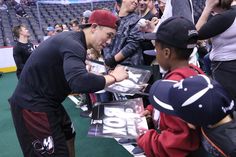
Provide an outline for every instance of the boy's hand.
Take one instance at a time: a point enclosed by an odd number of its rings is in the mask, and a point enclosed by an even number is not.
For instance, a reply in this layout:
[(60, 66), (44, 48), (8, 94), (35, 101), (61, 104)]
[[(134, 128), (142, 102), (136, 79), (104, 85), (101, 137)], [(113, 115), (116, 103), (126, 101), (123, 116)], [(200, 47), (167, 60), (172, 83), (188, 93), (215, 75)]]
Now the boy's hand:
[(146, 117), (151, 116), (151, 112), (149, 110), (145, 110), (140, 114), (142, 118), (143, 117), (145, 116)]
[(138, 86), (142, 89), (139, 91), (144, 92), (146, 88), (148, 85), (149, 84), (142, 84)]

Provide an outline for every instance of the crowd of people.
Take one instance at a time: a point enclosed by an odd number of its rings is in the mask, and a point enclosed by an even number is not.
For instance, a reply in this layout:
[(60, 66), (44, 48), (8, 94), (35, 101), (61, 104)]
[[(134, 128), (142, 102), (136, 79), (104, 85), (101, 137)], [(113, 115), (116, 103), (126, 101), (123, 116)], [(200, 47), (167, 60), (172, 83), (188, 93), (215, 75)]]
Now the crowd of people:
[[(120, 144), (135, 143), (136, 147), (131, 151), (135, 155), (144, 153), (148, 157), (192, 157), (201, 156), (232, 157), (236, 156), (236, 127), (234, 102), (236, 98), (236, 86), (234, 86), (236, 57), (235, 53), (236, 49), (234, 45), (236, 28), (236, 0), (206, 0), (205, 7), (198, 21), (194, 21), (193, 11), (188, 0), (136, 0), (116, 0), (115, 13), (106, 9), (86, 10), (81, 19), (74, 19), (68, 25), (56, 24), (47, 28), (47, 38), (35, 49), (30, 42), (28, 30), (24, 25), (14, 27), (13, 32), (17, 40), (13, 53), (17, 68), (18, 84), (13, 94), (9, 100), (11, 107), (13, 120), (20, 145), (25, 156), (75, 156), (74, 144), (75, 138), (75, 131), (69, 116), (61, 104), (69, 94), (78, 94), (87, 100), (82, 102), (88, 104), (88, 111), (83, 116), (91, 116), (91, 109), (94, 102), (103, 102), (114, 101), (113, 93), (102, 90), (107, 86), (126, 79), (129, 75), (123, 66), (130, 66), (144, 68), (158, 65), (158, 70), (152, 72), (153, 77), (160, 73), (158, 78), (152, 77), (143, 89), (148, 95), (125, 96), (128, 100), (138, 96), (143, 98), (145, 110), (141, 115), (150, 118), (148, 122), (154, 124), (140, 136), (135, 139), (123, 138), (118, 141)], [(103, 62), (109, 71), (104, 74), (95, 74), (90, 72), (88, 59)], [(205, 68), (211, 66), (210, 72)], [(207, 59), (209, 62), (200, 62)]]

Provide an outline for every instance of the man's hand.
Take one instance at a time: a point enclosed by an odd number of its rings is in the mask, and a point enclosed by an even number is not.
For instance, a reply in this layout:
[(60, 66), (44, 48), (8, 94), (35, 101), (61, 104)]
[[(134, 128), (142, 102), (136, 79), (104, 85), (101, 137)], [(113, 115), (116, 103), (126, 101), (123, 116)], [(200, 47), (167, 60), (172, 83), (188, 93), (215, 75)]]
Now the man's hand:
[(117, 82), (119, 82), (123, 80), (128, 78), (128, 74), (124, 66), (117, 66), (114, 70), (109, 73), (114, 76)]

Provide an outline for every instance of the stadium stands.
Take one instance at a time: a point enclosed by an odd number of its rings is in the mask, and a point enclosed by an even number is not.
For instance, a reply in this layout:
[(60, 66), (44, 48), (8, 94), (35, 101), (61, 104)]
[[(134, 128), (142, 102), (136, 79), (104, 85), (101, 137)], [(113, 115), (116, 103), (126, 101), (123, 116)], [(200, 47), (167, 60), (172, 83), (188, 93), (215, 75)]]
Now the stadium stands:
[[(27, 13), (28, 17), (24, 17), (20, 18), (16, 16), (16, 11), (15, 7), (10, 4), (12, 3), (7, 3), (8, 9), (4, 10), (0, 10), (0, 46), (14, 46), (14, 39), (12, 33), (12, 28), (16, 25), (21, 23), (26, 25), (30, 32), (31, 36), (31, 40), (35, 45), (41, 42), (46, 34), (46, 28), (49, 26), (53, 26), (57, 23), (63, 23), (68, 25), (69, 21), (76, 18), (80, 18), (85, 10), (89, 10), (101, 8), (107, 8), (113, 11), (114, 7), (114, 0), (109, 1), (96, 1), (92, 3), (60, 4), (39, 4), (40, 17), (39, 19), (37, 7), (35, 4), (30, 6), (26, 5), (22, 5), (23, 9)], [(194, 18), (196, 22), (200, 16), (204, 6), (206, 0), (192, 0), (193, 4), (194, 12)], [(40, 29), (40, 24), (41, 26), (42, 29)]]

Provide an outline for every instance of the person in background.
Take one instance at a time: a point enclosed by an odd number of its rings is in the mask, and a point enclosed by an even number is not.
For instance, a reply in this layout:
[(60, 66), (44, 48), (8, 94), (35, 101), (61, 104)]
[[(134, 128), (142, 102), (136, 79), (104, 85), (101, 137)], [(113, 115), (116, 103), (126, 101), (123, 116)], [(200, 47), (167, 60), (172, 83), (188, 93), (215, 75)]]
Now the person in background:
[(163, 14), (166, 2), (166, 0), (161, 0), (163, 1), (157, 0), (150, 0), (148, 4), (148, 7), (153, 14), (160, 19)]
[(159, 14), (161, 15), (159, 16), (160, 18), (163, 14), (166, 4), (166, 0), (158, 0)]
[[(153, 18), (157, 18), (151, 11), (148, 6), (148, 4), (153, 0), (140, 0), (139, 3), (139, 14), (142, 18), (140, 19), (139, 23), (140, 27), (140, 30), (142, 30), (145, 25), (145, 24), (140, 23), (141, 21), (145, 19), (146, 20), (151, 21), (156, 20)], [(144, 66), (145, 65), (146, 65), (150, 66), (151, 64), (155, 59), (155, 57), (153, 56), (148, 55), (145, 53), (149, 52), (149, 51), (154, 49), (154, 47), (150, 40), (144, 40), (144, 41), (140, 43), (142, 47), (143, 51)], [(146, 24), (146, 21), (145, 22)]]
[(32, 53), (34, 49), (34, 48), (33, 44), (29, 41), (30, 34), (26, 26), (24, 25), (18, 25), (13, 28), (13, 34), (17, 39), (15, 46), (13, 48), (13, 57), (16, 64), (17, 69), (16, 73), (18, 80), (20, 77), (20, 76), (25, 64), (29, 57)]
[(49, 27), (48, 26), (46, 30), (47, 32), (47, 36), (44, 36), (44, 40), (45, 40), (52, 36), (56, 34), (55, 31), (54, 27), (50, 26)]
[(71, 20), (69, 24), (70, 28), (70, 30), (75, 31), (80, 31), (79, 22), (77, 19), (72, 19), (74, 20)]
[(83, 16), (80, 22), (81, 24), (85, 24), (88, 23), (88, 20), (91, 15), (92, 11), (88, 10), (87, 10), (83, 12)]
[(101, 53), (93, 49), (88, 49), (87, 52), (87, 58), (88, 60), (92, 60), (103, 61), (101, 54)]
[(59, 23), (58, 23), (54, 25), (55, 33), (58, 33), (63, 32), (63, 25)]
[[(86, 111), (80, 112), (80, 116), (83, 117), (87, 117), (87, 118), (92, 116), (92, 110), (95, 103), (100, 102), (108, 102), (112, 100), (112, 95), (111, 93), (104, 90), (101, 90), (94, 93), (90, 93), (85, 95), (86, 99), (87, 109)], [(92, 48), (87, 50), (87, 60), (86, 62), (88, 69), (92, 68), (91, 62), (100, 62), (102, 64), (104, 61), (101, 52), (99, 52)], [(107, 72), (106, 71), (105, 69), (102, 70), (98, 72), (95, 72), (95, 74), (101, 75)]]
[(69, 31), (69, 29), (66, 24), (62, 24), (63, 30), (64, 31)]
[(162, 22), (163, 22), (170, 17), (175, 16), (180, 16), (184, 17), (189, 20), (193, 22), (194, 24), (194, 18), (193, 11), (191, 5), (191, 0), (180, 0), (182, 1), (176, 0), (159, 0), (158, 2), (161, 13), (163, 10), (163, 14), (159, 16), (161, 17), (153, 32), (156, 32)]
[[(92, 114), (92, 106), (95, 101), (94, 97), (89, 93), (84, 93), (86, 94), (80, 94), (81, 96), (82, 103), (81, 103), (82, 105), (86, 104), (87, 106), (87, 110), (80, 112), (80, 115), (81, 117), (90, 118)], [(83, 30), (83, 29), (85, 25), (85, 28), (88, 23), (89, 17), (91, 16), (92, 12), (89, 10), (87, 10), (83, 12), (83, 15), (81, 19), (80, 18), (80, 22), (81, 30)], [(88, 56), (87, 54), (86, 58)], [(87, 52), (88, 54), (88, 51)], [(84, 102), (86, 103), (83, 103)]]
[(52, 36), (55, 35), (55, 31), (54, 27), (51, 26), (47, 27), (46, 31), (47, 29), (47, 34), (48, 36)]
[[(207, 39), (211, 38), (212, 50), (208, 53), (211, 61), (212, 77), (221, 84), (232, 97), (236, 102), (236, 86), (234, 85), (236, 77), (236, 48), (235, 44), (236, 38), (236, 21), (235, 23), (236, 15), (236, 0), (206, 0), (206, 4), (204, 9), (196, 25), (199, 32), (199, 40)], [(212, 12), (216, 14), (209, 19), (208, 19)], [(218, 27), (214, 27), (220, 23), (222, 24)]]
[(159, 13), (158, 2), (155, 0), (150, 0), (148, 4), (148, 7), (152, 13), (153, 14), (157, 17), (159, 17)]
[(139, 8), (138, 6), (139, 14), (140, 16), (145, 19), (151, 21), (154, 16), (155, 16), (151, 11), (148, 6), (148, 4), (149, 4), (151, 0), (139, 0)]
[(112, 42), (106, 49), (103, 49), (103, 51), (105, 63), (108, 67), (113, 68), (119, 63), (121, 64), (134, 66), (135, 65), (143, 65), (144, 62), (142, 54), (143, 50), (140, 44), (143, 40), (142, 36), (143, 36), (144, 33), (140, 31), (139, 27), (138, 22), (140, 18), (135, 12), (138, 6), (138, 0), (117, 0), (117, 6), (119, 11), (120, 23), (118, 28), (117, 33)]
[(106, 75), (97, 75), (87, 71), (85, 62), (86, 58), (86, 50), (92, 48), (99, 51), (109, 44), (116, 33), (117, 23), (118, 18), (108, 11), (102, 10), (97, 10), (92, 13), (86, 26), (82, 31), (78, 32), (72, 31), (62, 32), (42, 42), (26, 63), (16, 88), (9, 100), (11, 106), (12, 116), (18, 139), (25, 157), (31, 157), (35, 156), (40, 157), (46, 156), (67, 157), (75, 157), (74, 140), (75, 142), (75, 131), (72, 123), (62, 104), (62, 103), (70, 93), (89, 93), (98, 91), (113, 83), (121, 81), (127, 78), (128, 74), (124, 67), (118, 67)]

